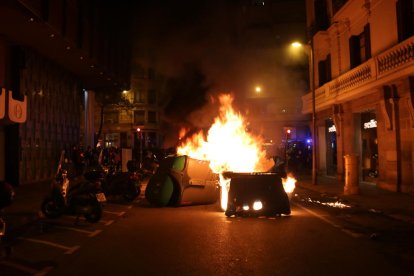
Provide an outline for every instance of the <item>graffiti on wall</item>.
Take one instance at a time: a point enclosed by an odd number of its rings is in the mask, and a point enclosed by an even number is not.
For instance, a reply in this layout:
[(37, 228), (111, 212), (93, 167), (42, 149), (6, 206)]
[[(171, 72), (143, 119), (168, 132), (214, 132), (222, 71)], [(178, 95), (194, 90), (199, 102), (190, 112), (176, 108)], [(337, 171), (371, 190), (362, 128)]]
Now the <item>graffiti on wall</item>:
[(5, 88), (1, 88), (0, 101), (0, 120), (5, 119), (6, 115), (6, 109), (7, 111), (7, 116), (10, 121), (16, 123), (23, 123), (26, 121), (27, 117), (27, 98), (26, 94), (23, 101), (21, 101), (13, 99), (12, 95), (12, 91), (8, 91), (8, 93), (7, 94)]

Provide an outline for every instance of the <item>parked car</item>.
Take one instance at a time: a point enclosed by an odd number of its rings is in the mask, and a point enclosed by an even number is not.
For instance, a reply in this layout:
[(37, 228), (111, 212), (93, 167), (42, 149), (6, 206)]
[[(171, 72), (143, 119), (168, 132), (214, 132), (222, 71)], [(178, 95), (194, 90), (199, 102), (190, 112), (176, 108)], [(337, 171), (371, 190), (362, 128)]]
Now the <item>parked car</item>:
[(209, 166), (209, 162), (191, 158), (185, 155), (179, 156), (168, 156), (162, 160), (156, 172), (149, 180), (145, 193), (145, 197), (152, 205), (161, 207), (164, 206), (181, 206), (186, 205), (209, 204), (215, 203), (219, 198), (220, 192), (219, 179), (217, 174), (213, 173)]

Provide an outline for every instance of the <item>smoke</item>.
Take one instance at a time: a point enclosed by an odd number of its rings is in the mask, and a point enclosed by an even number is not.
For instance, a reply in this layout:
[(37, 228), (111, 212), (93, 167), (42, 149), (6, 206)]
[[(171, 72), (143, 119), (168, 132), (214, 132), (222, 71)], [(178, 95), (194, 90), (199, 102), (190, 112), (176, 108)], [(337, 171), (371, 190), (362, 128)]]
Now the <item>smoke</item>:
[[(136, 25), (135, 40), (138, 50), (149, 49), (149, 53), (145, 53), (153, 57), (158, 69), (167, 76), (175, 76), (182, 70), (182, 66), (186, 64), (196, 62), (200, 64), (206, 73), (210, 73), (220, 68), (225, 68), (228, 64), (232, 64), (232, 60), (237, 56), (233, 48), (229, 43), (229, 26), (226, 22), (226, 15), (223, 9), (223, 1), (209, 1), (203, 0), (191, 1), (191, 5), (188, 5), (187, 1), (164, 1), (157, 0), (144, 2), (140, 5), (141, 10), (140, 14), (136, 19)], [(221, 74), (216, 74), (209, 79), (215, 82), (216, 77)]]
[[(276, 28), (278, 18), (271, 14), (264, 20), (272, 27), (264, 28), (244, 24), (249, 20), (245, 5), (248, 1), (204, 0), (191, 1), (175, 0), (142, 0), (135, 3), (137, 12), (134, 18), (134, 53), (136, 60), (144, 59), (157, 69), (156, 70), (171, 79), (169, 90), (171, 101), (166, 109), (168, 127), (176, 129), (182, 126), (202, 129), (209, 125), (217, 113), (210, 96), (220, 93), (233, 92), (236, 102), (250, 96), (255, 86), (260, 85), (269, 98), (281, 98), (301, 93), (305, 90), (306, 82), (299, 82), (300, 76), (291, 70), (286, 70), (286, 66), (292, 66), (292, 60), (288, 59), (281, 45), (291, 39), (289, 32), (298, 33), (299, 25), (295, 25), (296, 30), (290, 30), (286, 24)], [(203, 76), (198, 85), (189, 82), (194, 73)], [(288, 10), (280, 10), (287, 14), (297, 17), (296, 13)], [(290, 6), (294, 2), (300, 2), (289, 0)]]

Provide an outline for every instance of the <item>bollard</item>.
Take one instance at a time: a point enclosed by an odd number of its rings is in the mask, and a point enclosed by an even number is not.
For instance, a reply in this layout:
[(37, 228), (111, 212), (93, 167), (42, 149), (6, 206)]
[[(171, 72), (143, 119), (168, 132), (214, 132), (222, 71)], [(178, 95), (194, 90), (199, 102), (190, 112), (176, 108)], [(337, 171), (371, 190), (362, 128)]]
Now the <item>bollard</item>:
[(344, 194), (346, 195), (350, 195), (359, 194), (359, 156), (354, 154), (344, 155), (345, 163), (345, 179)]

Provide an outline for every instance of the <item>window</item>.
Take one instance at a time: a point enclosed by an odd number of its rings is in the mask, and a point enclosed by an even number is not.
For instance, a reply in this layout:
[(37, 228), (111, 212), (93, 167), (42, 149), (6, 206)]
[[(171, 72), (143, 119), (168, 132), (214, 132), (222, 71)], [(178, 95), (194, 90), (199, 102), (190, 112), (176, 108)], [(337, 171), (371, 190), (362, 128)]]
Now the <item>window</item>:
[(49, 0), (43, 0), (42, 3), (42, 8), (41, 6), (42, 10), (41, 12), (42, 14), (42, 18), (44, 21), (48, 21), (49, 17), (49, 11), (50, 5)]
[(148, 92), (148, 104), (156, 104), (156, 90), (154, 89), (150, 89)]
[(156, 119), (157, 115), (156, 117), (157, 113), (154, 111), (149, 111), (148, 114), (148, 123), (157, 123), (157, 117)]
[(147, 140), (149, 147), (155, 147), (157, 144), (157, 133), (155, 132), (148, 132), (147, 135)]
[(347, 1), (348, 0), (333, 0), (332, 3), (333, 12), (334, 14), (339, 11), (342, 7)]
[(264, 6), (265, 5), (265, 1), (261, 0), (254, 0), (253, 3), (255, 6)]
[(314, 4), (315, 16), (315, 26), (316, 30), (315, 31), (323, 30), (327, 30), (329, 26), (329, 20), (327, 11), (327, 5), (326, 0), (315, 0)]
[(144, 103), (145, 101), (145, 95), (144, 91), (143, 86), (142, 84), (138, 84), (134, 94), (134, 102), (137, 103)]
[(155, 70), (152, 68), (148, 68), (148, 79), (153, 80), (155, 77)]
[(319, 82), (319, 86), (321, 86), (327, 82), (329, 82), (331, 79), (331, 57), (329, 54), (326, 59), (318, 63)]
[(77, 9), (78, 14), (77, 21), (76, 40), (76, 43), (78, 48), (82, 48), (84, 43), (83, 39), (84, 39), (84, 16), (85, 18), (84, 11), (84, 7), (82, 4), (82, 2), (80, 2), (77, 7), (78, 11)]
[(379, 173), (378, 168), (379, 165), (378, 160), (378, 146), (377, 123), (376, 112), (372, 111), (361, 113), (361, 127), (362, 153), (361, 151), (362, 157), (362, 181), (375, 182), (375, 178), (377, 178)]
[(121, 132), (120, 135), (120, 147), (123, 148), (127, 148), (128, 146), (128, 137), (127, 132)]
[(64, 0), (63, 2), (62, 9), (62, 13), (61, 30), (61, 34), (65, 36), (67, 33), (67, 20), (68, 14), (67, 16), (68, 5), (67, 1)]
[(109, 133), (105, 135), (105, 147), (118, 146), (119, 146), (119, 133)]
[(145, 68), (139, 64), (134, 64), (132, 68), (132, 70), (136, 76), (136, 77), (140, 79), (144, 79), (145, 77)]
[(327, 175), (336, 175), (337, 171), (337, 145), (336, 128), (334, 124), (333, 120), (329, 119), (325, 121), (326, 130), (325, 134), (326, 142), (326, 163)]
[(119, 115), (117, 111), (109, 111), (111, 112), (106, 112), (104, 115), (104, 122), (107, 123), (118, 123), (119, 121), (118, 116), (119, 118), (118, 114)]
[(371, 58), (370, 32), (370, 27), (368, 23), (366, 26), (365, 24), (364, 30), (361, 34), (357, 35), (351, 37), (349, 41), (350, 55), (350, 62), (351, 68), (354, 68)]
[(400, 42), (404, 40), (413, 35), (414, 35), (414, 0), (398, 0), (396, 4), (397, 6), (396, 11), (397, 9), (397, 14), (398, 34), (398, 38)]
[(136, 110), (138, 111), (134, 111), (134, 124), (139, 125), (144, 125), (145, 123), (145, 111), (143, 110)]
[(361, 63), (364, 61), (366, 61), (368, 58), (368, 54), (366, 48), (367, 50), (367, 43), (368, 43), (365, 32), (359, 35), (359, 52)]

